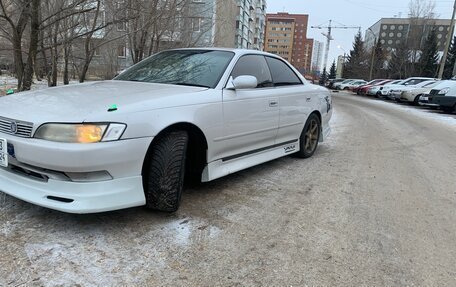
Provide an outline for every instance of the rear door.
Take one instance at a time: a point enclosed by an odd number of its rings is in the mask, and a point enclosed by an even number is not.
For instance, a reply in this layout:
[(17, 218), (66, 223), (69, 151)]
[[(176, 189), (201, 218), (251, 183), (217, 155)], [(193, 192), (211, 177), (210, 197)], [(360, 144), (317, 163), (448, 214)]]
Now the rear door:
[(278, 94), (280, 110), (279, 117), (279, 127), (276, 139), (276, 144), (286, 143), (298, 139), (301, 133), (308, 116), (312, 110), (312, 106), (316, 106), (320, 100), (316, 91), (313, 86), (306, 83), (304, 84), (291, 68), (283, 61), (274, 57), (266, 57), (267, 62), (271, 71), (272, 76), (275, 88)]

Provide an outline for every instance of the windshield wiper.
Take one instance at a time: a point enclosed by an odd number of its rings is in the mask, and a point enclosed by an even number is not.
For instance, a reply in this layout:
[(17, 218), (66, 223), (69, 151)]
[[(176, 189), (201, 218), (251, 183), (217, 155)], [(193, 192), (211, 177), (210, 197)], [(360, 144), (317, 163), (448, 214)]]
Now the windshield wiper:
[(212, 88), (206, 85), (197, 84), (193, 83), (181, 82), (177, 82), (175, 83), (168, 83), (170, 84), (179, 85), (186, 86), (201, 87), (208, 88)]

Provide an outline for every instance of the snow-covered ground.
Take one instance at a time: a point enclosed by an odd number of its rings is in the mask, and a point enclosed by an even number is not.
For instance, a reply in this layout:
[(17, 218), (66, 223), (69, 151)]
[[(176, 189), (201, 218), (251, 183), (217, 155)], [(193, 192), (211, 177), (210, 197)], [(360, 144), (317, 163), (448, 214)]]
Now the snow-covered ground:
[(415, 115), (426, 120), (430, 120), (436, 122), (443, 123), (452, 127), (456, 126), (456, 114), (451, 114), (445, 113), (439, 109), (422, 106), (419, 107), (406, 104), (406, 103), (399, 104), (393, 101), (386, 101), (368, 97), (363, 97), (354, 95), (350, 93), (343, 92), (339, 93), (334, 93), (333, 96), (338, 94), (343, 97), (348, 95), (356, 98), (360, 100), (370, 101), (370, 104), (388, 108), (389, 109), (400, 111), (406, 113), (410, 115)]
[[(7, 76), (4, 75), (0, 76), (0, 96), (2, 96), (6, 94), (9, 89), (12, 89), (16, 91), (17, 83), (17, 79), (11, 76)], [(39, 90), (48, 88), (48, 84), (47, 80), (44, 79), (38, 82), (35, 78), (33, 85), (32, 86), (32, 90)], [(70, 84), (75, 84), (79, 82), (76, 80), (72, 80), (71, 79)], [(57, 86), (63, 85), (63, 81), (59, 81)]]

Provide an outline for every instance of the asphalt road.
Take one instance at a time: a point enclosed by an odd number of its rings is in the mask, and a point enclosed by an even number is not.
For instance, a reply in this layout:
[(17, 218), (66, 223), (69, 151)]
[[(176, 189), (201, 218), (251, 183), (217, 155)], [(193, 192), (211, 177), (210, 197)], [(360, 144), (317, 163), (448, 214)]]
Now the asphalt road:
[(389, 285), (456, 286), (456, 115), (449, 115), (341, 93), (334, 96), (335, 112), (332, 123), (333, 133), (312, 158), (304, 160), (286, 157), (189, 190), (184, 195), (182, 208), (174, 215), (149, 212), (140, 208), (93, 215), (76, 216), (43, 209), (0, 193), (0, 286), (36, 285), (41, 286), (68, 285), (97, 286), (128, 285), (173, 286), (248, 286), (359, 285), (380, 286)]

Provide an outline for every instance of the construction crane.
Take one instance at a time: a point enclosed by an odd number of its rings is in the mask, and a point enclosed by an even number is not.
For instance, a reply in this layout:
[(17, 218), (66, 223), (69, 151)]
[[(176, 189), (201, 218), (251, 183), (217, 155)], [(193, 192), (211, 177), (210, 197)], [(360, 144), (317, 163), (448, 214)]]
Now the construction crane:
[(323, 36), (327, 39), (325, 52), (324, 63), (324, 68), (326, 71), (328, 58), (330, 47), (330, 43), (333, 39), (334, 40), (331, 34), (332, 33), (332, 29), (359, 29), (360, 32), (362, 27), (358, 26), (348, 26), (344, 25), (338, 26), (332, 26), (332, 20), (329, 20), (329, 25), (327, 26), (320, 25), (316, 26), (311, 26), (311, 28), (318, 29), (328, 29), (328, 33), (322, 33)]

